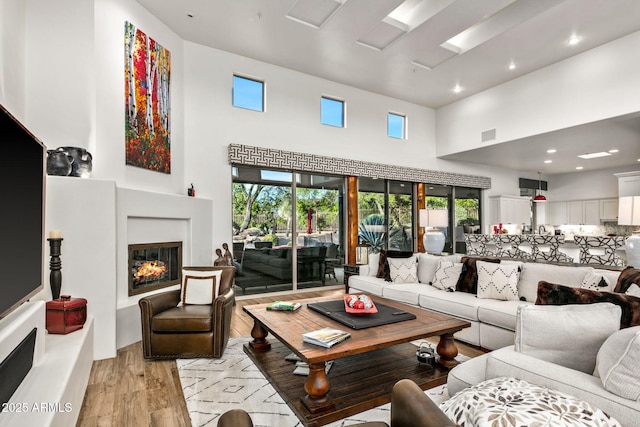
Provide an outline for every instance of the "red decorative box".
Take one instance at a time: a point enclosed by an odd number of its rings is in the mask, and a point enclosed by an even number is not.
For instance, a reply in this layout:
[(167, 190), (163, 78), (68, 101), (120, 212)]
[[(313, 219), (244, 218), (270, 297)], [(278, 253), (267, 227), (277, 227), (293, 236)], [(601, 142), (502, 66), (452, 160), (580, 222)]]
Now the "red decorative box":
[(54, 334), (67, 334), (77, 330), (82, 329), (87, 317), (87, 309), (86, 311), (87, 300), (83, 298), (72, 298), (67, 295), (61, 295), (59, 299), (46, 302), (46, 328), (49, 333)]

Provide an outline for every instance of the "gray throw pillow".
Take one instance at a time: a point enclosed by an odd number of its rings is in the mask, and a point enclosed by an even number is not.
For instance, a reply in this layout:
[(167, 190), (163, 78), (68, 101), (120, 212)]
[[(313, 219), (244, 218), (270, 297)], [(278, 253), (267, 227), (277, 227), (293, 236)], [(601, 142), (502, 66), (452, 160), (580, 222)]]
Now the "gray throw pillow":
[(595, 374), (601, 378), (604, 388), (608, 391), (624, 398), (637, 401), (640, 400), (640, 370), (637, 369), (640, 364), (640, 326), (623, 329), (613, 334), (604, 342), (599, 351)]
[(604, 341), (620, 328), (621, 307), (608, 303), (596, 303), (598, 304), (553, 306), (523, 305), (518, 307), (516, 323), (515, 350), (522, 353), (553, 363), (590, 374), (594, 372), (597, 354)]

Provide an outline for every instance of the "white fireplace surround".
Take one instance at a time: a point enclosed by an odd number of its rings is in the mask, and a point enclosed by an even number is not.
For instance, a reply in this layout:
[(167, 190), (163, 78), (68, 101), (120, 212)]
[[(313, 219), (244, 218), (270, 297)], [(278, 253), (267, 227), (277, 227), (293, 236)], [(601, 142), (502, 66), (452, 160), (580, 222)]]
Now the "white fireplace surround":
[[(118, 187), (115, 181), (47, 176), (47, 201), (46, 230), (55, 229), (62, 231), (62, 293), (88, 299), (88, 314), (94, 317), (94, 356), (96, 360), (115, 357), (117, 349), (141, 340), (138, 301), (144, 294), (128, 297), (128, 245), (132, 243), (147, 243), (167, 241), (183, 241), (183, 265), (211, 265), (213, 258), (213, 204), (211, 199), (153, 192)], [(48, 248), (46, 248), (45, 291), (41, 293), (41, 299), (47, 300), (51, 299), (48, 281)], [(149, 293), (166, 291), (166, 288)]]

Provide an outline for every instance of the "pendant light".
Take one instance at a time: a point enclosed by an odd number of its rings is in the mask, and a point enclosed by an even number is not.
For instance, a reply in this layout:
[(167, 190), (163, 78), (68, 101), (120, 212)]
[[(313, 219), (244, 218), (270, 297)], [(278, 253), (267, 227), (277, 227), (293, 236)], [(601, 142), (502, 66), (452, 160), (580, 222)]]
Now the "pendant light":
[(538, 172), (539, 178), (539, 183), (538, 194), (533, 198), (533, 202), (546, 202), (547, 200), (545, 196), (541, 194), (540, 195), (541, 189), (541, 174), (542, 173)]

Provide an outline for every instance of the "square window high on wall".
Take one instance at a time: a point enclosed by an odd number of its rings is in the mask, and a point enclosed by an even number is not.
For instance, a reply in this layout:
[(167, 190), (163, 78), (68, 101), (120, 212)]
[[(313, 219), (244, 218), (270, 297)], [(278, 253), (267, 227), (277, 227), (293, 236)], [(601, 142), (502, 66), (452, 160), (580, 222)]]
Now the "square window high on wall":
[(321, 98), (321, 123), (327, 125), (338, 127), (345, 127), (345, 105), (344, 101), (323, 96)]
[(401, 139), (406, 139), (406, 116), (399, 114), (389, 112), (387, 119), (387, 128), (388, 136), (391, 137)]
[(264, 111), (264, 82), (255, 79), (234, 75), (233, 78), (232, 103), (233, 106), (262, 112)]

